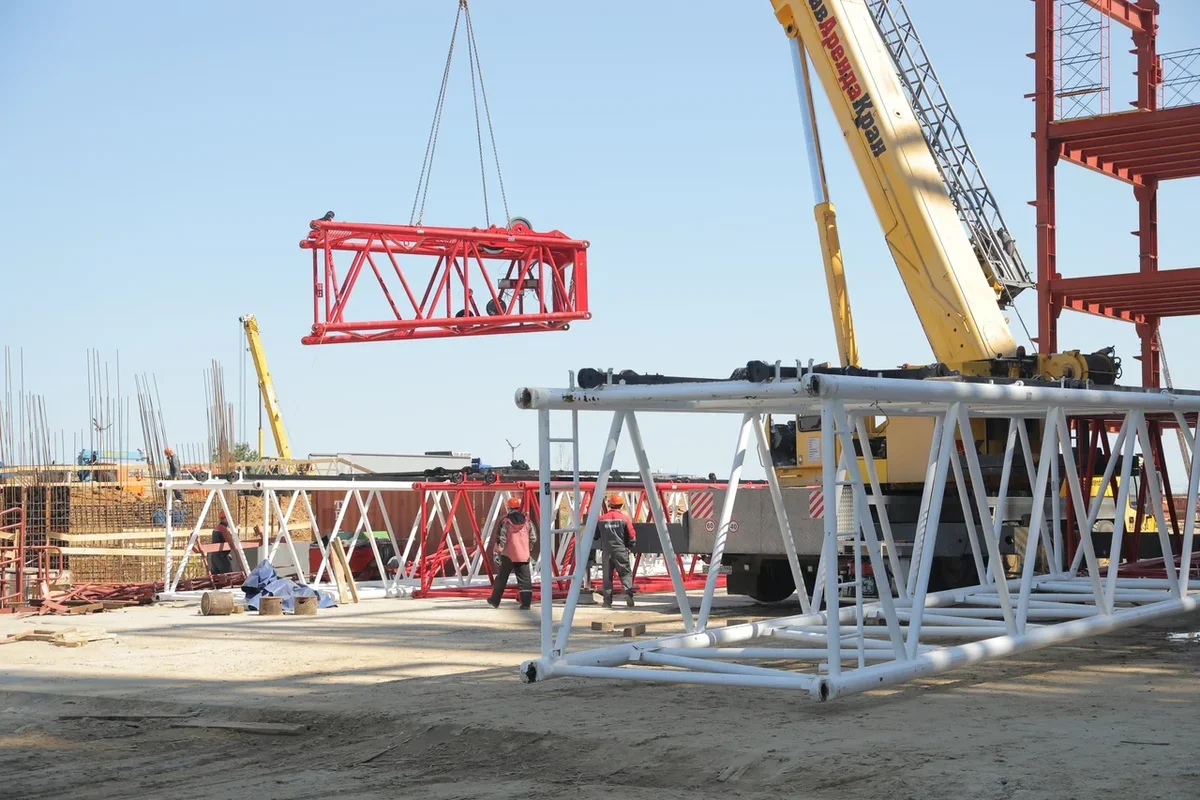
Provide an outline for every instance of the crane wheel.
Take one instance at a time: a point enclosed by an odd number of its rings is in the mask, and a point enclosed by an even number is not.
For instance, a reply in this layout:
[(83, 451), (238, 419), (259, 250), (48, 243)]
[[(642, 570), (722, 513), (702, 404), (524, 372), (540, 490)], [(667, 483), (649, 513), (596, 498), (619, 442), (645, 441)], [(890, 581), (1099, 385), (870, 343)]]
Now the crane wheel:
[(971, 586), (979, 582), (971, 556), (965, 555), (960, 557), (946, 556), (934, 557), (928, 587), (929, 591), (940, 591)]
[(795, 593), (796, 587), (788, 562), (784, 559), (765, 559), (761, 562), (756, 581), (747, 596), (759, 603), (766, 604), (776, 604), (785, 601)]

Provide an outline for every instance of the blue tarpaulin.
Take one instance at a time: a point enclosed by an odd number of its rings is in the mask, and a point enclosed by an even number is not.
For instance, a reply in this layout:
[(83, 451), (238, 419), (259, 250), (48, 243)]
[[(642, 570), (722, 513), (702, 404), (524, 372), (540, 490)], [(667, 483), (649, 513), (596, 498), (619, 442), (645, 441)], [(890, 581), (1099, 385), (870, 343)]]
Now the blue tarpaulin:
[(282, 604), (284, 612), (294, 612), (294, 597), (314, 596), (318, 597), (318, 608), (335, 607), (337, 604), (333, 596), (326, 592), (319, 592), (309, 587), (304, 586), (289, 578), (280, 577), (271, 563), (264, 560), (248, 575), (242, 587), (247, 599), (247, 607), (254, 610), (259, 610), (259, 600), (263, 595), (283, 597)]

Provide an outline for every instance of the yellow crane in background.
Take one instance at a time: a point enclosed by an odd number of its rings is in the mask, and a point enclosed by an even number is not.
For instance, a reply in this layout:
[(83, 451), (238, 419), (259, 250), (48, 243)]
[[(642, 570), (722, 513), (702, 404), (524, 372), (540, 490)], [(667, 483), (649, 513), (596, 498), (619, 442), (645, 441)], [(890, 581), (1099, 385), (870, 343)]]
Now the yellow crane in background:
[(265, 408), (274, 439), (278, 457), (284, 460), (292, 460), (292, 452), (275, 390), (269, 371), (257, 321), (253, 314), (248, 314), (239, 318), (243, 328), (248, 348), (256, 370), (261, 400), (257, 447), (260, 458), (264, 457), (264, 434), (261, 411)]

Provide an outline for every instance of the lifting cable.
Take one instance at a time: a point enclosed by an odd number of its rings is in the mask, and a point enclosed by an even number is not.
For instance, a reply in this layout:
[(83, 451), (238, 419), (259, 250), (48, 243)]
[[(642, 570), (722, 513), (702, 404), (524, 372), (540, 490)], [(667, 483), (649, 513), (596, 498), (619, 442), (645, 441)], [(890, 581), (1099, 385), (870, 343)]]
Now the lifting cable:
[(506, 222), (510, 218), (493, 126), (474, 31), (467, 0), (459, 0), (455, 19), (434, 113), (410, 218), (409, 225), (421, 224), (425, 208), (452, 60), (460, 19), (465, 19), (468, 56), (483, 196), (485, 223), (490, 227), (490, 220), (483, 137), (479, 109), (481, 99), (495, 165)]

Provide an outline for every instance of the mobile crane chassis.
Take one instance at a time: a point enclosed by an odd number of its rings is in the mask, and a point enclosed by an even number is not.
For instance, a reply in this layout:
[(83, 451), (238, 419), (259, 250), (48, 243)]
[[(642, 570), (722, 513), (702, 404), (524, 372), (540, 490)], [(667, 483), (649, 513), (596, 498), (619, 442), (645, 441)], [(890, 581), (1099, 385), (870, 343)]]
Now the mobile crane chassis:
[[(708, 630), (717, 570), (712, 570), (697, 614), (693, 614), (678, 574), (671, 572), (685, 633), (652, 642), (567, 653), (582, 572), (575, 575), (560, 624), (555, 628), (549, 603), (543, 606), (541, 657), (520, 666), (525, 681), (571, 676), (802, 689), (823, 700), (1194, 609), (1192, 547), (1200, 472), (1193, 457), (1200, 393), (1115, 387), (1121, 369), (1112, 351), (1029, 354), (1017, 346), (1001, 310), (1031, 284), (989, 193), (965, 192), (954, 177), (969, 152), (945, 101), (914, 90), (914, 75), (934, 76), (900, 0), (771, 0), (776, 15), (791, 40), (804, 103), (809, 57), (832, 105), (937, 363), (917, 370), (860, 370), (832, 209), (823, 173), (814, 182), (818, 223), (843, 367), (750, 364), (724, 381), (586, 370), (565, 389), (519, 388), (517, 406), (538, 411), (541, 470), (548, 470), (550, 443), (569, 440), (578, 454), (579, 414), (598, 410), (613, 414), (596, 490), (601, 491), (623, 431), (627, 431), (648, 492), (655, 485), (637, 414), (664, 412), (741, 415), (738, 438), (712, 551), (712, 564), (720, 564), (734, 527), (734, 506), (750, 435), (767, 470), (778, 530), (802, 614), (762, 623)], [(1161, 558), (1158, 565), (1103, 563), (1092, 534), (1108, 496), (1122, 510), (1128, 505), (1135, 472), (1142, 472), (1138, 516), (1153, 516)], [(786, 487), (813, 481), (826, 509), (816, 579), (806, 585), (783, 496)], [(969, 554), (967, 586), (937, 592), (932, 570), (944, 529), (943, 501), (957, 496)], [(1157, 431), (1178, 426), (1189, 472), (1186, 509), (1167, 508), (1169, 489)], [(1028, 533), (1014, 579), (1006, 570), (1001, 535), (1021, 494), (1028, 494)], [(771, 415), (794, 415), (811, 448), (796, 446), (790, 471), (770, 444)], [(911, 544), (905, 558), (892, 523), (892, 495), (912, 491)], [(661, 507), (651, 507), (668, 567), (675, 557)], [(571, 412), (571, 437), (552, 436), (551, 412)], [(1116, 431), (1097, 484), (1095, 445)], [(1126, 524), (1118, 512), (1109, 553), (1121, 554)], [(577, 534), (582, 550), (591, 546), (596, 525), (594, 512)], [(1093, 439), (1085, 471), (1071, 436)], [(878, 587), (878, 601), (866, 603), (863, 588), (868, 571)], [(799, 669), (769, 669), (747, 662), (787, 659)], [(847, 579), (837, 565), (847, 547), (854, 565)], [(849, 590), (854, 607), (832, 603)], [(928, 114), (941, 104), (937, 125)]]

